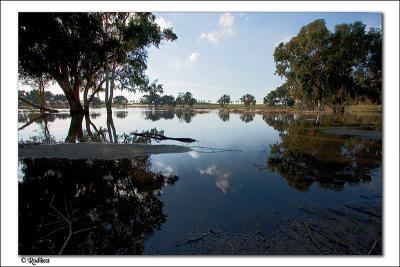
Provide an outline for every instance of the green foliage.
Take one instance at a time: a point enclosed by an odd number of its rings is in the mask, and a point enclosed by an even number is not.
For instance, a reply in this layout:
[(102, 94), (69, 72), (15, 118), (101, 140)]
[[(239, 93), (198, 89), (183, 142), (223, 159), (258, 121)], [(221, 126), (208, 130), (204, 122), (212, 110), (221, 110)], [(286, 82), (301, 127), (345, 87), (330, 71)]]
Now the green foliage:
[(163, 92), (163, 85), (157, 83), (157, 80), (156, 80), (149, 84), (148, 83), (145, 90), (149, 93), (147, 94), (142, 96), (142, 97), (140, 100), (141, 103), (157, 105), (160, 104), (161, 100), (161, 96), (160, 96)]
[(243, 95), (240, 99), (240, 100), (245, 106), (254, 105), (256, 104), (256, 101), (254, 96), (250, 94), (245, 94), (247, 95)]
[(127, 98), (121, 95), (117, 95), (119, 96), (115, 96), (113, 99), (113, 102), (118, 105), (126, 105), (128, 102)]
[(195, 103), (196, 105), (197, 101), (193, 96), (191, 92), (185, 92), (187, 93), (180, 92), (176, 98), (176, 102), (175, 100), (176, 105), (179, 105), (183, 107), (187, 106), (192, 107)]
[(175, 97), (171, 95), (165, 95), (160, 98), (160, 104), (163, 105), (175, 106)]
[(54, 102), (63, 102), (61, 103), (67, 102), (67, 97), (66, 99), (65, 95), (61, 94), (56, 94), (55, 96), (54, 94), (53, 101)]
[(264, 104), (266, 104), (273, 107), (278, 104), (284, 105), (285, 107), (289, 107), (293, 106), (295, 102), (293, 98), (290, 95), (290, 91), (288, 85), (285, 83), (269, 93), (268, 93), (266, 97), (264, 97)]
[[(301, 28), (298, 34), (286, 43), (280, 43), (273, 53), (276, 64), (276, 74), (287, 79), (285, 87), (290, 91), (290, 95), (299, 100), (310, 109), (316, 105), (323, 110), (325, 101), (335, 112), (344, 110), (344, 106), (349, 99), (363, 95), (377, 102), (381, 102), (382, 56), (382, 32), (372, 28), (366, 32), (364, 23), (358, 22), (336, 25), (334, 33), (328, 31), (324, 20), (319, 19)], [(272, 98), (264, 100), (272, 102)]]
[[(41, 92), (38, 90), (34, 89), (32, 90), (27, 92), (25, 91), (18, 91), (19, 98), (20, 97), (21, 97), (35, 104), (40, 105), (41, 103)], [(44, 100), (50, 103), (53, 103), (54, 101), (54, 97), (53, 93), (47, 91), (45, 92), (44, 93)]]
[[(91, 103), (93, 105), (91, 106), (97, 107), (101, 105), (102, 103), (103, 105), (103, 103), (99, 97), (94, 97)], [(115, 98), (114, 96), (114, 102), (116, 98), (120, 96), (116, 96)]]
[[(133, 13), (129, 12), (107, 13), (80, 12), (82, 13), (19, 13), (19, 47), (19, 66), (19, 76), (21, 81), (34, 81), (39, 79), (56, 81), (62, 89), (71, 107), (71, 112), (83, 112), (79, 97), (79, 91), (84, 90), (85, 102), (90, 102), (96, 93), (103, 91), (103, 86), (106, 85), (106, 93), (111, 92), (116, 88), (135, 92), (136, 90), (147, 91), (149, 81), (145, 74), (147, 66), (147, 49), (151, 46), (157, 47), (165, 41), (173, 41), (177, 38), (172, 29), (161, 29), (155, 22), (155, 16), (151, 13)], [(106, 102), (112, 98), (112, 93), (106, 95)], [(90, 97), (88, 93), (89, 89), (93, 91)]]
[(222, 106), (229, 105), (229, 104), (231, 100), (230, 95), (225, 94), (223, 95), (219, 98), (217, 102)]

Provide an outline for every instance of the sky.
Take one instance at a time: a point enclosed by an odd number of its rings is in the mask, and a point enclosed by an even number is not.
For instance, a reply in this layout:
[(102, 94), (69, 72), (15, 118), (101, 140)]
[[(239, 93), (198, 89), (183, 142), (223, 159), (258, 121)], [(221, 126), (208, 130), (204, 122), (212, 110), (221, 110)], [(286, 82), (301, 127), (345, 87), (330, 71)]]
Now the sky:
[[(156, 79), (164, 86), (164, 94), (176, 96), (180, 92), (190, 91), (196, 99), (214, 102), (223, 94), (230, 94), (232, 102), (238, 100), (242, 95), (249, 93), (255, 96), (257, 103), (262, 103), (264, 96), (285, 81), (275, 74), (275, 63), (273, 57), (274, 49), (279, 43), (288, 41), (299, 32), (301, 27), (317, 19), (324, 19), (329, 30), (333, 31), (335, 25), (342, 23), (352, 23), (356, 21), (360, 21), (367, 25), (367, 30), (371, 27), (382, 28), (382, 13), (336, 13), (332, 12), (318, 13), (177, 13), (167, 13), (155, 13), (157, 23), (162, 27), (172, 27), (178, 38), (175, 42), (166, 42), (158, 48), (152, 47), (148, 50), (148, 67), (146, 73), (152, 81)], [(113, 95), (124, 95), (130, 100), (138, 100), (142, 94), (117, 91)], [(49, 89), (54, 93), (63, 93), (56, 84)], [(30, 90), (20, 85), (20, 89)], [(99, 96), (104, 101), (104, 93)]]

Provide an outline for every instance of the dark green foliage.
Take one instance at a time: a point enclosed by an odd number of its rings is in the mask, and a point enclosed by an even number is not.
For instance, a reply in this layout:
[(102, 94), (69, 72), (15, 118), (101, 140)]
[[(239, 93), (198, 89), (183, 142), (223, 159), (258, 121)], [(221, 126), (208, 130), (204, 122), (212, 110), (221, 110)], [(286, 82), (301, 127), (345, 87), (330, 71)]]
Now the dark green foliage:
[(142, 97), (140, 100), (141, 103), (150, 104), (152, 104), (156, 106), (160, 104), (161, 100), (161, 96), (160, 96), (163, 92), (163, 85), (157, 83), (157, 80), (156, 80), (151, 83), (146, 85), (146, 89), (145, 90), (149, 93), (147, 94), (142, 96)]
[(241, 102), (246, 106), (255, 105), (256, 103), (256, 101), (254, 96), (250, 94), (245, 94), (247, 95), (243, 95), (240, 99)]
[(126, 105), (128, 102), (127, 98), (121, 95), (117, 95), (119, 96), (115, 96), (113, 99), (113, 102), (118, 105)]
[(273, 107), (278, 104), (283, 105), (285, 106), (283, 107), (289, 107), (293, 106), (295, 102), (293, 98), (290, 96), (290, 92), (288, 87), (286, 83), (285, 83), (269, 93), (268, 93), (266, 97), (264, 97), (264, 104), (266, 104)]
[[(40, 105), (41, 103), (41, 98), (40, 91), (35, 89), (27, 92), (25, 91), (18, 91), (18, 95), (23, 98), (35, 104)], [(55, 95), (53, 95), (53, 93), (46, 91), (48, 92), (44, 92), (44, 100), (50, 103), (54, 103), (55, 99)]]
[(231, 100), (230, 95), (225, 94), (223, 95), (219, 98), (217, 102), (222, 106), (229, 105), (229, 104)]
[(63, 102), (61, 103), (67, 102), (67, 97), (66, 99), (65, 95), (61, 94), (56, 94), (55, 96), (54, 94), (53, 101), (53, 102), (57, 103), (58, 102)]
[(336, 25), (334, 33), (328, 31), (324, 20), (317, 20), (301, 28), (300, 32), (287, 43), (282, 43), (275, 49), (274, 56), (276, 64), (276, 74), (287, 79), (286, 84), (291, 96), (301, 101), (306, 106), (313, 109), (317, 105), (319, 109), (324, 109), (325, 103), (331, 106), (334, 112), (343, 111), (345, 105), (348, 100), (363, 96), (369, 99), (373, 102), (380, 103), (381, 99), (382, 71), (382, 32), (372, 28), (366, 32), (364, 23), (358, 22)]
[(165, 95), (160, 98), (160, 104), (163, 105), (175, 106), (175, 97), (171, 95)]
[[(145, 74), (147, 66), (147, 49), (151, 46), (157, 47), (165, 41), (172, 41), (177, 38), (171, 29), (161, 29), (155, 22), (155, 15), (148, 13), (132, 13), (128, 12), (112, 13), (19, 13), (19, 75), (21, 81), (36, 81), (40, 79), (44, 81), (56, 81), (64, 92), (71, 108), (71, 113), (77, 113), (88, 112), (88, 106), (98, 92), (104, 91), (105, 87), (107, 105), (111, 105), (114, 89), (126, 89), (134, 92), (139, 89), (145, 91), (149, 82)], [(80, 90), (84, 91), (84, 101), (85, 111), (82, 107), (79, 94)], [(92, 95), (88, 94), (91, 89)]]
[(91, 106), (97, 107), (101, 105), (102, 103), (103, 105), (103, 103), (99, 97), (94, 97), (91, 103), (93, 105)]

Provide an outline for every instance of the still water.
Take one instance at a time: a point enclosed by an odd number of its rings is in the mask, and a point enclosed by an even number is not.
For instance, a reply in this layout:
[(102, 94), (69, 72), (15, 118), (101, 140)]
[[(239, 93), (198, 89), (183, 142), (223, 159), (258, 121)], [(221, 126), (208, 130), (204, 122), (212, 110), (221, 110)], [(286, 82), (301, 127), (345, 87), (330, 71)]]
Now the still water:
[[(343, 117), (324, 114), (258, 114), (251, 112), (232, 112), (213, 110), (177, 110), (173, 111), (132, 108), (115, 111), (110, 117), (103, 109), (93, 109), (87, 117), (71, 117), (67, 111), (43, 118), (36, 113), (19, 112), (19, 143), (99, 142), (169, 144), (188, 146), (193, 150), (185, 153), (152, 155), (119, 160), (19, 159), (19, 254), (80, 254), (84, 255), (157, 254), (188, 255), (192, 254), (241, 255), (256, 254), (269, 255), (306, 254), (310, 255), (329, 254), (381, 254), (382, 140), (381, 114), (347, 114)], [(131, 133), (161, 133), (169, 137), (186, 137), (196, 139), (192, 144), (169, 140), (161, 141), (135, 135)]]

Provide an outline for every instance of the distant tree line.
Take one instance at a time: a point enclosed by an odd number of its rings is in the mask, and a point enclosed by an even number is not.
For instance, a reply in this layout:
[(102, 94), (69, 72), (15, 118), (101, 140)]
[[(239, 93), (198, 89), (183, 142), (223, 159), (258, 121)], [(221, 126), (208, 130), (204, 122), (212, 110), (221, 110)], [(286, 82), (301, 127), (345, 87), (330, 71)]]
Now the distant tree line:
[(158, 85), (154, 83), (152, 87), (149, 91), (149, 94), (144, 95), (139, 101), (140, 103), (145, 104), (150, 104), (154, 106), (171, 106), (192, 107), (195, 103), (196, 105), (197, 101), (193, 96), (191, 92), (187, 92), (185, 93), (181, 92), (177, 95), (176, 99), (174, 96), (170, 95), (160, 95), (164, 92), (163, 91), (162, 85)]
[[(18, 92), (18, 96), (23, 98), (37, 105), (41, 105), (46, 106), (49, 104), (53, 106), (68, 106), (68, 100), (64, 94), (53, 94), (52, 92), (48, 91), (43, 92), (43, 95), (38, 89), (34, 89), (29, 91), (19, 90)], [(127, 98), (121, 95), (113, 97), (113, 102), (117, 105), (125, 105), (129, 104)], [(99, 107), (106, 103), (99, 98), (100, 97), (94, 96), (90, 104), (93, 107)]]
[[(280, 43), (274, 52), (274, 59), (276, 63), (276, 74), (286, 79), (286, 84), (267, 95), (263, 102), (273, 105), (279, 102), (284, 102), (288, 105), (287, 100), (295, 99), (305, 107), (312, 110), (316, 107), (320, 110), (324, 110), (326, 105), (331, 107), (334, 112), (343, 112), (347, 102), (357, 100), (366, 100), (380, 104), (382, 100), (382, 31), (373, 27), (366, 31), (366, 25), (358, 21), (351, 24), (340, 24), (336, 25), (333, 32), (329, 31), (324, 20), (318, 19), (309, 24), (302, 27), (298, 34), (286, 43)], [(286, 95), (282, 96), (283, 90)]]

